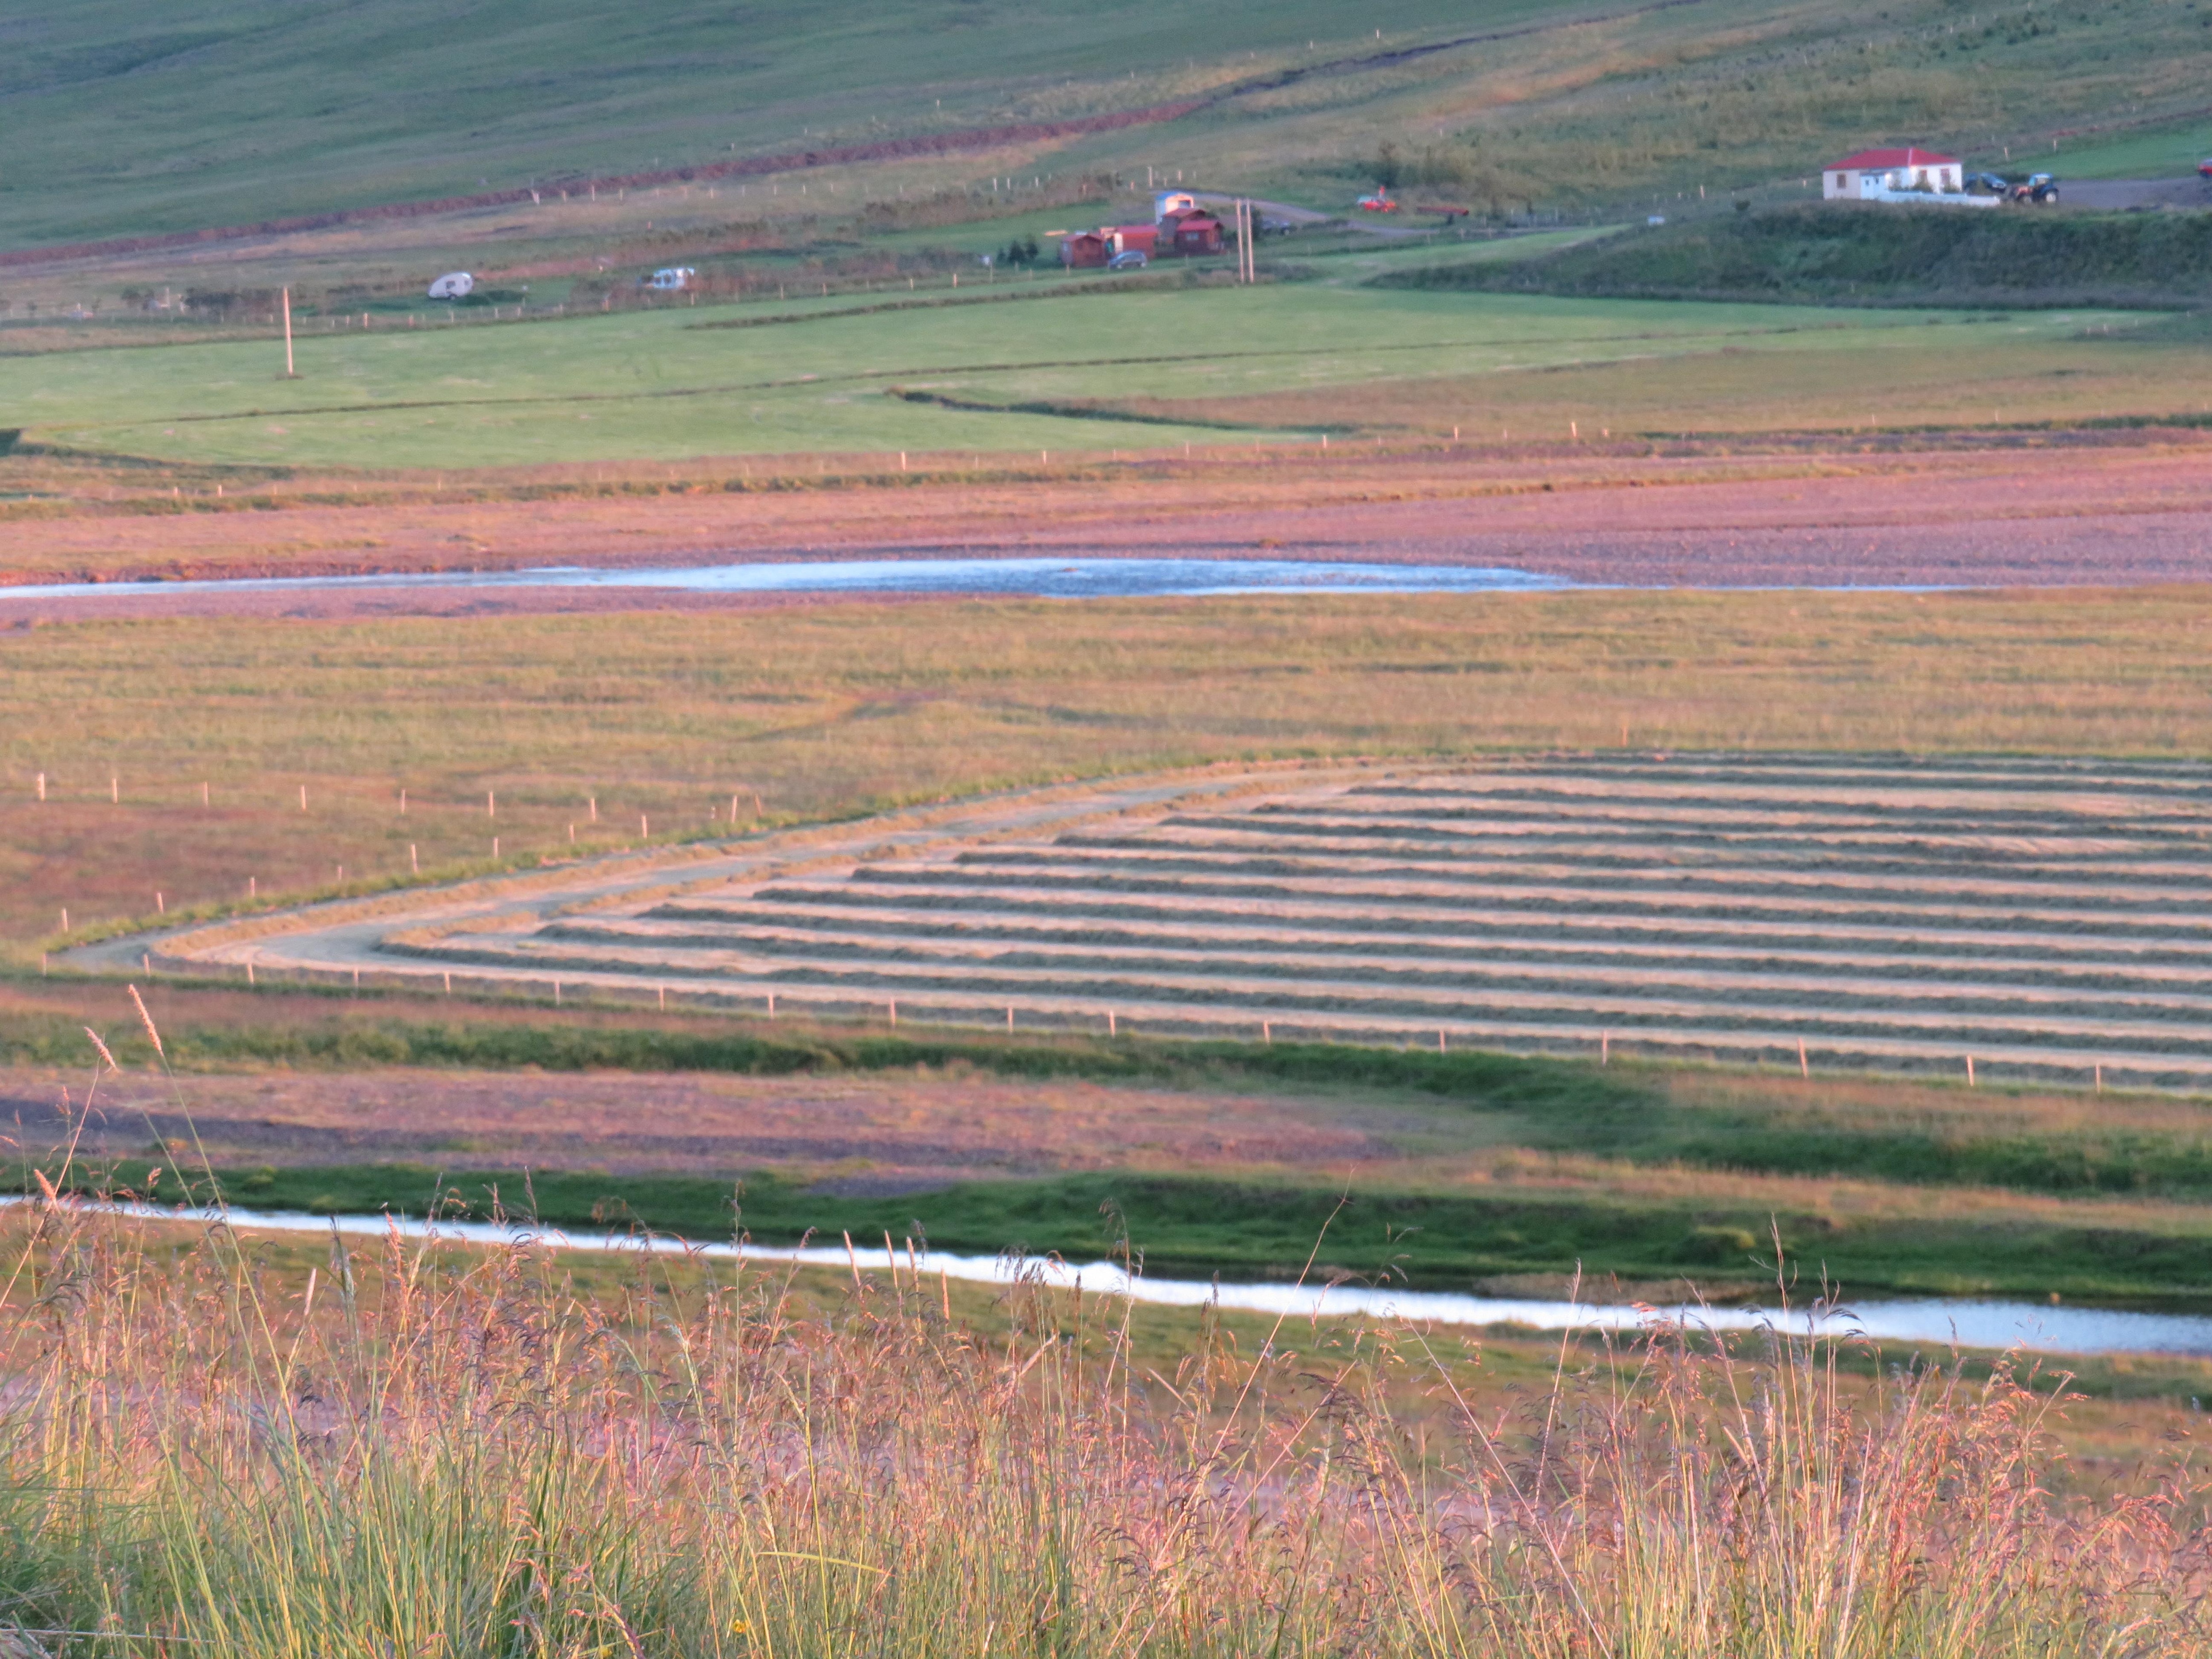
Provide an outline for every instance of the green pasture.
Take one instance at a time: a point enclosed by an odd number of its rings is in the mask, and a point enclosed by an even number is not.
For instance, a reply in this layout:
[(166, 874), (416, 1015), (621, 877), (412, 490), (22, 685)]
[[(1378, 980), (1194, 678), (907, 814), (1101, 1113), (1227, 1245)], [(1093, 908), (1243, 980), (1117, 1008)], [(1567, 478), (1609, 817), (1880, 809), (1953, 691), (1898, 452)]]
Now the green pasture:
[(2212, 122), (2200, 118), (2172, 126), (2160, 127), (2148, 131), (2128, 131), (2094, 135), (2062, 144), (2057, 154), (2033, 158), (2037, 167), (2051, 171), (2061, 178), (2124, 179), (2180, 177), (2193, 173), (2201, 161), (2212, 156)]
[[(275, 339), (46, 355), (9, 364), (7, 420), (37, 440), (84, 449), (212, 462), (427, 467), (802, 452), (1098, 450), (1287, 435), (1264, 408), (1268, 397), (1337, 387), (1731, 356), (1748, 388), (1820, 358), (1956, 355), (1961, 374), (1997, 347), (2069, 339), (2094, 319), (2083, 313), (2024, 316), (1616, 301), (1289, 285), (1114, 292), (900, 308), (740, 307), (306, 337), (296, 349), (300, 379), (282, 380), (282, 347)], [(1220, 425), (1174, 423), (1178, 402), (1256, 399), (1243, 419)], [(965, 409), (886, 395), (894, 387), (975, 404), (1044, 406), (1026, 410)], [(1085, 404), (1166, 410), (1152, 422), (1091, 416)], [(1053, 291), (1002, 284), (1002, 294)]]

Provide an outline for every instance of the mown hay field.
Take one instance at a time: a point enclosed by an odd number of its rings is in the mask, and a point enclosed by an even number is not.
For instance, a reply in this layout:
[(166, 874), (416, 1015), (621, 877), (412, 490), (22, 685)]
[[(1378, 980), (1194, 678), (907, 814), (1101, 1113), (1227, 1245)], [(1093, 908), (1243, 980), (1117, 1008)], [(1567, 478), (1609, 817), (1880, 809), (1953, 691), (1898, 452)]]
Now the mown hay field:
[(15, 716), (0, 734), (0, 922), (21, 962), (70, 908), (71, 929), (185, 908), (349, 887), (638, 843), (729, 831), (733, 796), (740, 827), (829, 817), (996, 787), (1218, 760), (1361, 754), (1446, 757), (1504, 750), (1660, 748), (2075, 753), (2198, 757), (2212, 752), (2205, 596), (2178, 589), (2042, 593), (1583, 593), (1457, 598), (835, 605), (775, 611), (321, 621), (228, 618), (51, 625), (0, 635), (0, 693)]
[[(2212, 1079), (2212, 958), (2199, 945), (2212, 916), (2212, 769), (2198, 765), (1685, 755), (1553, 760), (1274, 785), (1249, 801), (1188, 798), (1121, 821), (779, 876), (689, 884), (680, 895), (574, 902), (550, 912), (392, 933), (380, 947), (418, 982), (447, 968), (611, 988), (650, 985), (864, 1016), (898, 1006), (912, 1019), (1163, 1031), (1607, 1053), (1613, 1042), (1661, 1054), (1867, 1066), (1973, 1075), (2205, 1086)], [(277, 950), (313, 963), (315, 945)]]

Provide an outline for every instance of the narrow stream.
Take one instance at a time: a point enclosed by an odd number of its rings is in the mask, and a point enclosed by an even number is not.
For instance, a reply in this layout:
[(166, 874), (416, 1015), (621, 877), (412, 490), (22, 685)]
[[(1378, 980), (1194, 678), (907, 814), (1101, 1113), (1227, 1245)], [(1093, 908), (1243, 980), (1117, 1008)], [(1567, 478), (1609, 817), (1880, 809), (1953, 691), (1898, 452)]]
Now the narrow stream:
[(720, 593), (868, 592), (990, 595), (1069, 599), (1273, 593), (1552, 592), (1576, 586), (1564, 579), (1503, 567), (1256, 559), (1077, 556), (826, 560), (631, 568), (560, 567), (524, 569), (31, 585), (0, 587), (0, 600), (49, 599), (423, 589), (648, 588)]
[[(1166, 1306), (1196, 1307), (1215, 1300), (1221, 1307), (1296, 1318), (1358, 1316), (1462, 1327), (1512, 1326), (1535, 1330), (1595, 1329), (1633, 1330), (1653, 1322), (1678, 1322), (1719, 1332), (1788, 1327), (1800, 1332), (1968, 1348), (2084, 1356), (2128, 1354), (2212, 1358), (2212, 1316), (2164, 1314), (2013, 1302), (1924, 1298), (1852, 1302), (1826, 1310), (1598, 1304), (1342, 1285), (1332, 1287), (1132, 1278), (1111, 1262), (1076, 1264), (924, 1251), (913, 1258), (923, 1278), (1004, 1285), (1017, 1273), (1036, 1274), (1044, 1283)], [(558, 1248), (698, 1256), (703, 1259), (887, 1271), (895, 1264), (879, 1246), (848, 1256), (844, 1245), (806, 1248), (690, 1243), (669, 1237), (578, 1237), (558, 1230), (356, 1215), (334, 1217), (233, 1208), (228, 1218), (242, 1230), (383, 1238), (395, 1229), (402, 1237), (503, 1245), (533, 1237)], [(215, 1212), (112, 1205), (108, 1212), (159, 1221), (213, 1221)], [(895, 1257), (897, 1272), (908, 1273), (909, 1259), (902, 1247)], [(0, 1206), (33, 1201), (16, 1196), (0, 1196)]]

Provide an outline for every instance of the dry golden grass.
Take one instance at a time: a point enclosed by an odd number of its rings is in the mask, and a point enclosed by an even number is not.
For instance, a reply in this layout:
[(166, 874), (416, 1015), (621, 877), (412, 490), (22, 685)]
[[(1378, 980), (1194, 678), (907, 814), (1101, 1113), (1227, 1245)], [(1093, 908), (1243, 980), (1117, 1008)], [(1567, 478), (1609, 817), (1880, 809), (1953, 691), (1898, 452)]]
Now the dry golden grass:
[(1012, 1289), (982, 1329), (956, 1319), (947, 1289), (908, 1274), (846, 1297), (793, 1295), (787, 1279), (650, 1263), (587, 1291), (543, 1250), (332, 1249), (303, 1285), (221, 1225), (194, 1237), (44, 1203), (10, 1216), (0, 1467), (6, 1621), (109, 1654), (624, 1656), (1443, 1654), (1853, 1659), (2184, 1656), (2203, 1648), (2195, 1489), (2171, 1457), (2138, 1474), (2131, 1493), (2072, 1496), (2050, 1402), (2001, 1376), (1983, 1385), (1938, 1366), (1849, 1377), (1849, 1356), (1812, 1345), (1749, 1345), (1730, 1357), (1663, 1333), (1607, 1360), (1567, 1346), (1549, 1380), (1510, 1348), (1496, 1364), (1414, 1328), (1201, 1322), (1179, 1364), (1144, 1365), (1123, 1304)]
[(527, 861), (596, 848), (678, 835), (726, 832), (732, 794), (744, 827), (757, 794), (769, 820), (808, 818), (1050, 780), (1223, 760), (1354, 754), (1439, 756), (1561, 747), (2067, 751), (2191, 757), (2212, 753), (2212, 670), (2204, 653), (2212, 596), (2195, 589), (2025, 593), (1585, 592), (1552, 596), (830, 605), (784, 611), (313, 622), (235, 618), (51, 626), (9, 636), (0, 652), (0, 697), (14, 714), (0, 741), (0, 927), (21, 950), (71, 912), (70, 927), (179, 907), (336, 886), (405, 878), (412, 843), (425, 872), (490, 859)]

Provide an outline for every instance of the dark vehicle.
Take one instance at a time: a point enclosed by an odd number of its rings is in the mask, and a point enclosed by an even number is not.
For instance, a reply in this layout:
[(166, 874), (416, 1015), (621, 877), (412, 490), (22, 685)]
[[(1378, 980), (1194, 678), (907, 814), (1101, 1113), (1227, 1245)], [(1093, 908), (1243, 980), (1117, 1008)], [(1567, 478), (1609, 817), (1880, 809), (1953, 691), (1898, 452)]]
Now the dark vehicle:
[(1963, 188), (1966, 193), (1976, 195), (1990, 195), (2002, 197), (2007, 195), (2011, 188), (2006, 179), (1996, 174), (1984, 172), (1967, 175), (1963, 183)]
[(1115, 254), (1107, 263), (1107, 270), (1116, 270), (1144, 268), (1149, 264), (1148, 257), (1143, 251), (1132, 249)]
[(2049, 173), (2036, 173), (2026, 180), (2010, 186), (2005, 199), (2014, 204), (2053, 204), (2059, 201), (2059, 188), (2056, 180)]

